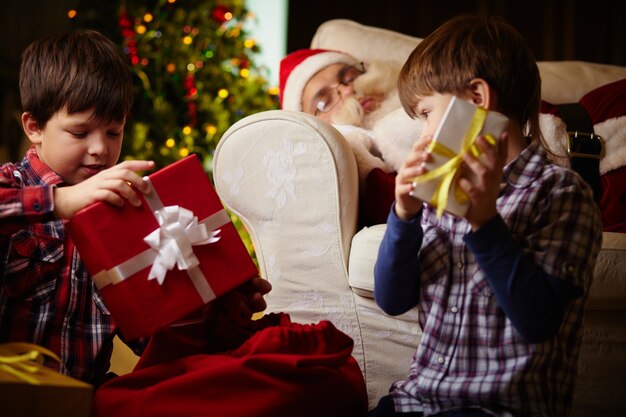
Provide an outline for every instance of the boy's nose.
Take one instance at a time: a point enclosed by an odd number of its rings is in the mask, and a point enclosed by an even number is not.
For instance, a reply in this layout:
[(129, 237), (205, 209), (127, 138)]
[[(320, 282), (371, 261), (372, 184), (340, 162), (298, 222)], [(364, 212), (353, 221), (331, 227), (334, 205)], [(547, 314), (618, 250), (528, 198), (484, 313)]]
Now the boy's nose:
[(107, 149), (106, 139), (104, 135), (98, 134), (94, 134), (90, 139), (88, 149), (89, 154), (96, 155), (101, 155), (106, 154), (108, 147)]

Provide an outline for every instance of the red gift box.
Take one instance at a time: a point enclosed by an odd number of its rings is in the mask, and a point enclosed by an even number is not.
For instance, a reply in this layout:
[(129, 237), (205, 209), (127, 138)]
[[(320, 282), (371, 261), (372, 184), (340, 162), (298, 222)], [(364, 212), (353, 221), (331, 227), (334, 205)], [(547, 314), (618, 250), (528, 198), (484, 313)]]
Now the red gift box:
[(148, 196), (140, 196), (143, 204), (139, 208), (126, 204), (121, 208), (102, 202), (96, 203), (80, 211), (68, 225), (69, 232), (107, 307), (115, 319), (124, 337), (128, 339), (150, 335), (199, 309), (213, 299), (258, 275), (258, 271), (196, 156), (191, 155), (146, 177), (153, 188)]

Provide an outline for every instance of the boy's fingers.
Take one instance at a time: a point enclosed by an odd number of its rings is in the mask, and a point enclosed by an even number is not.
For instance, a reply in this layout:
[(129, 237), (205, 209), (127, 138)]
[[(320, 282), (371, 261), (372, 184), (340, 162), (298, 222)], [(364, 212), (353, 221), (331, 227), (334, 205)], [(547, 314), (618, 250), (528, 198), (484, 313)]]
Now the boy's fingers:
[(155, 161), (139, 160), (126, 160), (117, 165), (117, 167), (128, 169), (132, 171), (144, 171), (153, 169), (155, 166)]
[(98, 196), (95, 201), (103, 201), (117, 207), (122, 207), (124, 204), (124, 199), (117, 193), (111, 190), (101, 190), (103, 191), (102, 195)]
[(132, 160), (127, 160), (111, 168), (111, 173), (114, 177), (123, 179), (123, 180), (143, 193), (148, 194), (151, 188), (145, 180), (135, 172), (141, 171), (145, 171), (153, 169), (155, 165), (154, 161)]
[(249, 309), (253, 312), (257, 312), (264, 311), (267, 307), (266, 301), (260, 293), (253, 293), (249, 300)]
[(265, 294), (269, 292), (272, 288), (272, 287), (271, 283), (267, 280), (259, 277), (254, 277), (251, 282), (262, 294)]

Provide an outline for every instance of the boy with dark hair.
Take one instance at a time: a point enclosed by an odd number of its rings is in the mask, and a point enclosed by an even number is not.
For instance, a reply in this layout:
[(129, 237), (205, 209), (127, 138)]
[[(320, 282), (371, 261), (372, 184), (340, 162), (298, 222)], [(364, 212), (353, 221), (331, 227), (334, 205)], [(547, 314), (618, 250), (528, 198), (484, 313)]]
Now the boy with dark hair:
[[(406, 379), (392, 384), (389, 396), (383, 397), (371, 416), (413, 415), (480, 416), (568, 416), (571, 410), (584, 308), (601, 242), (601, 219), (589, 187), (575, 172), (550, 162), (538, 126), (541, 82), (536, 64), (521, 34), (498, 18), (464, 16), (451, 19), (419, 44), (404, 65), (398, 83), (400, 98), (407, 113), (424, 121), (423, 133), (397, 174), (394, 203), (375, 269), (375, 300), (386, 313), (398, 315), (418, 305), (423, 336)], [(509, 124), (495, 145), (479, 135), (476, 143), (483, 155), (479, 159), (469, 152), (463, 156), (465, 166), (456, 185), (469, 197), (470, 206), (463, 219), (446, 213), (438, 220), (436, 210), (411, 195), (416, 186), (413, 179), (428, 172), (424, 164), (432, 159), (428, 146), (453, 96), (508, 116)]]
[[(131, 74), (124, 57), (113, 42), (95, 31), (78, 31), (35, 41), (23, 53), (20, 74), (20, 89), (23, 109), (22, 122), (24, 130), (32, 145), (20, 163), (8, 163), (0, 167), (0, 273), (0, 342), (30, 342), (46, 347), (59, 355), (62, 362), (58, 365), (60, 372), (98, 385), (103, 379), (109, 366), (116, 326), (102, 302), (65, 228), (65, 223), (81, 209), (97, 201), (103, 201), (117, 206), (141, 204), (135, 190), (148, 194), (150, 188), (136, 172), (154, 169), (153, 161), (125, 161), (116, 165), (120, 155), (125, 121), (132, 105), (132, 89)], [(264, 308), (263, 294), (269, 291), (269, 283), (255, 279), (243, 297), (232, 297), (240, 308), (254, 311)], [(144, 343), (134, 345), (139, 352)]]

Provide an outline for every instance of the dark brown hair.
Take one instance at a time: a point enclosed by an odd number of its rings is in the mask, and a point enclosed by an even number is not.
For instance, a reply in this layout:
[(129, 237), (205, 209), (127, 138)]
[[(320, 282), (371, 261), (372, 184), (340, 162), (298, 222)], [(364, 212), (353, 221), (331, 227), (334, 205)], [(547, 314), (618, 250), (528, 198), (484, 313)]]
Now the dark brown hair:
[(497, 17), (471, 16), (463, 15), (449, 20), (418, 44), (402, 68), (398, 81), (399, 97), (404, 108), (411, 117), (415, 117), (416, 105), (421, 97), (434, 93), (447, 93), (462, 96), (470, 86), (469, 82), (475, 78), (484, 79), (497, 94), (497, 110), (516, 121), (534, 138), (541, 139), (538, 120), (540, 107), (541, 85), (539, 70), (530, 49), (518, 31)]
[(91, 30), (83, 30), (40, 39), (30, 44), (22, 54), (19, 84), (23, 111), (29, 112), (42, 129), (56, 112), (64, 108), (70, 114), (93, 109), (95, 118), (106, 122), (123, 121), (130, 110), (133, 102), (131, 73), (123, 54), (113, 42), (98, 32)]

